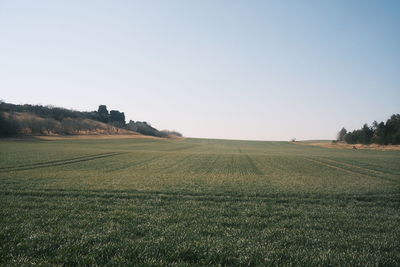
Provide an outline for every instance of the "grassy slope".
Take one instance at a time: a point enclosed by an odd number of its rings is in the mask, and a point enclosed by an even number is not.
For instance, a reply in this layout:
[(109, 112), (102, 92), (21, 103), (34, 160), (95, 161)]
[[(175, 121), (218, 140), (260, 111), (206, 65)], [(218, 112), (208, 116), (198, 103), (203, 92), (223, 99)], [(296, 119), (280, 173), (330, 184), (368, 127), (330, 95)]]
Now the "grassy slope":
[(115, 140), (0, 141), (0, 265), (43, 264), (167, 264), (171, 263), (208, 265), (212, 264), (235, 265), (262, 264), (303, 264), (307, 265), (326, 264), (361, 264), (400, 265), (400, 151), (341, 150), (299, 145), (282, 142), (255, 142), (193, 139), (179, 140), (123, 139)]
[[(69, 118), (70, 120), (68, 124), (63, 126), (63, 123), (54, 119), (50, 118), (43, 118), (35, 114), (26, 112), (13, 112), (13, 117), (20, 125), (24, 125), (28, 127), (28, 129), (22, 129), (22, 135), (31, 134), (31, 130), (30, 129), (33, 125), (36, 128), (46, 128), (45, 124), (43, 124), (43, 121), (47, 121), (51, 122), (50, 132), (53, 136), (55, 131), (59, 133), (64, 126), (68, 127), (65, 129), (72, 132), (72, 128), (76, 130), (73, 134), (86, 135), (100, 134), (105, 135), (130, 135), (143, 136), (142, 134), (132, 131), (116, 127), (102, 122), (89, 119), (83, 119), (77, 118), (73, 119)], [(10, 116), (10, 112), (3, 112), (6, 117)], [(68, 125), (73, 125), (73, 127), (70, 127)]]

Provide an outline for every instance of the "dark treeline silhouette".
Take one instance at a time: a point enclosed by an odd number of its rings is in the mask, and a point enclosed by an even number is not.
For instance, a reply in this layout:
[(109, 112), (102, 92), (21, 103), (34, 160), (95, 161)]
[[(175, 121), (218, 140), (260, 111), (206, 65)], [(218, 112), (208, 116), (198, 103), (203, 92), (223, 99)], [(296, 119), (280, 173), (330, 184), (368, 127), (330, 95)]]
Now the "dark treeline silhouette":
[(34, 135), (38, 134), (43, 135), (57, 134), (64, 135), (89, 134), (119, 134), (126, 133), (130, 132), (112, 125), (93, 120), (82, 118), (72, 118), (66, 117), (59, 121), (48, 117), (41, 117), (35, 114), (24, 112), (0, 112), (0, 136), (4, 137), (8, 136), (32, 134)]
[(66, 118), (79, 118), (83, 119), (83, 118), (95, 120), (100, 121), (100, 116), (96, 111), (90, 112), (84, 112), (78, 111), (57, 107), (52, 106), (32, 105), (28, 104), (20, 105), (2, 102), (0, 102), (0, 112), (24, 112), (34, 114), (42, 118), (51, 118), (56, 120), (61, 121)]
[(161, 137), (168, 137), (172, 136), (179, 137), (183, 137), (183, 136), (180, 132), (167, 130), (161, 130), (160, 132), (164, 135)]
[(152, 127), (151, 125), (146, 122), (141, 122), (139, 121), (135, 122), (131, 120), (130, 120), (128, 124), (126, 125), (126, 129), (133, 131), (138, 132), (142, 134), (147, 135), (161, 137), (161, 133), (157, 129)]
[(0, 112), (0, 136), (10, 136), (15, 135), (20, 133), (20, 127), (18, 123), (15, 120), (11, 119), (2, 112)]
[(160, 137), (177, 136), (181, 136), (181, 134), (173, 131), (160, 131), (152, 127), (147, 122), (136, 122), (130, 121), (127, 125), (125, 121), (125, 113), (117, 110), (108, 111), (106, 105), (100, 105), (97, 111), (83, 112), (53, 106), (31, 105), (27, 104), (19, 105), (7, 103), (0, 101), (0, 136), (10, 136), (20, 134), (80, 134), (84, 132), (89, 133), (95, 132), (108, 133), (117, 133), (120, 128), (130, 131), (138, 132), (142, 134)]
[(385, 122), (387, 123), (381, 122), (379, 123), (375, 121), (373, 122), (372, 126), (368, 126), (368, 124), (364, 124), (362, 128), (349, 132), (343, 127), (339, 132), (337, 138), (338, 141), (343, 141), (350, 144), (371, 144), (373, 143), (383, 145), (390, 145), (400, 144), (400, 114), (394, 114)]
[(106, 105), (100, 105), (97, 112), (91, 112), (93, 113), (97, 116), (97, 120), (105, 123), (109, 123), (117, 127), (123, 128), (126, 125), (124, 112), (121, 112), (117, 110), (111, 110), (109, 113)]
[(159, 137), (164, 137), (173, 136), (182, 137), (182, 134), (178, 132), (174, 131), (164, 130), (160, 131), (153, 127), (149, 124), (146, 122), (141, 122), (139, 121), (135, 122), (131, 120), (130, 120), (128, 124), (125, 127), (125, 129), (141, 133), (141, 134)]

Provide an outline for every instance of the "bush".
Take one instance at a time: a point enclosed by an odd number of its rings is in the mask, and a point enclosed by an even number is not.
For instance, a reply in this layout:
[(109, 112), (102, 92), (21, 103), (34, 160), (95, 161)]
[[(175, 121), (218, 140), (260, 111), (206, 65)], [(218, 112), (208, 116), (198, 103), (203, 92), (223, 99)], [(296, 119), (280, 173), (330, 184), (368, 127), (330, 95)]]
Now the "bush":
[(0, 112), (0, 136), (5, 137), (16, 135), (20, 133), (20, 127), (16, 120), (14, 119), (12, 115), (6, 116), (5, 115), (3, 112)]

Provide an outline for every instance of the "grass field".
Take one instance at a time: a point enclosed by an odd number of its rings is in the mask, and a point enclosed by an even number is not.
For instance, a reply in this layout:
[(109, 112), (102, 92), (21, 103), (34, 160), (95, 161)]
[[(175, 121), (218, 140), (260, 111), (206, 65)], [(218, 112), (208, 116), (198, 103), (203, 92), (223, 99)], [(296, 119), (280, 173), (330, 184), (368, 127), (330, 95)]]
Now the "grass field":
[(113, 140), (74, 140), (38, 141), (34, 140), (0, 141), (0, 266), (40, 265), (170, 265), (380, 265), (391, 266), (400, 265), (400, 151), (343, 150), (293, 144), (286, 142), (261, 142), (196, 139), (174, 140), (134, 139), (117, 139)]

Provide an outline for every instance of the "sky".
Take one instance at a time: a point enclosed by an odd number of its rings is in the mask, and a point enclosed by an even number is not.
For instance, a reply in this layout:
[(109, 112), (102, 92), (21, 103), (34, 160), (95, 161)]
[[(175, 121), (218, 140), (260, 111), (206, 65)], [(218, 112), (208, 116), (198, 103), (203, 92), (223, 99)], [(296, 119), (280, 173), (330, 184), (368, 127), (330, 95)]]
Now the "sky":
[(189, 137), (259, 140), (320, 139), (333, 139), (342, 126), (352, 130), (374, 121), (385, 121), (391, 114), (400, 113), (400, 1), (339, 0), (333, 1), (306, 0), (300, 1), (238, 1), (234, 0), (162, 1), (151, 0), (135, 1), (84, 1), (0, 0), (0, 99), (10, 103), (51, 105), (86, 111), (97, 110), (98, 105), (105, 104), (108, 108), (123, 111), (127, 120), (146, 121), (159, 129), (177, 130)]

